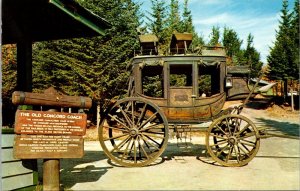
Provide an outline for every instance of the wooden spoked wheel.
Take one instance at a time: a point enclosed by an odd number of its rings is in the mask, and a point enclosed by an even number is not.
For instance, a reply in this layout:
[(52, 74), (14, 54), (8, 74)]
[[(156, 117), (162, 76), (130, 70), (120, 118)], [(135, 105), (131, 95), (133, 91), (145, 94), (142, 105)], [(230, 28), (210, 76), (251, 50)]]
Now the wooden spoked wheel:
[(132, 97), (130, 98), (126, 98), (119, 101), (107, 112), (99, 128), (99, 140), (103, 150), (110, 159), (120, 165), (130, 167), (137, 167), (149, 165), (153, 162), (162, 154), (166, 147), (168, 142), (168, 122), (163, 112), (154, 104), (144, 99)]
[(230, 114), (221, 117), (215, 120), (210, 126), (207, 133), (206, 140), (206, 144), (208, 152), (213, 160), (224, 166), (236, 167), (243, 166), (249, 163), (254, 157), (257, 153), (260, 145), (259, 133), (254, 123), (247, 118), (243, 116), (235, 114)]

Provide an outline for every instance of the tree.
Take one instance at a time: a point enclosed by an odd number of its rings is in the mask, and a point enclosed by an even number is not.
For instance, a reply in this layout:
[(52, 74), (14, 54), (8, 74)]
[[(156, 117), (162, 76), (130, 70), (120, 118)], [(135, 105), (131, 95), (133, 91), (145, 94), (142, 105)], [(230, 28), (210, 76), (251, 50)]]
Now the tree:
[(208, 44), (211, 46), (215, 46), (220, 44), (220, 28), (217, 26), (213, 26), (212, 29), (212, 31), (210, 35), (210, 40)]
[(202, 36), (199, 36), (195, 30), (195, 28), (193, 24), (191, 12), (188, 8), (188, 0), (184, 0), (184, 4), (182, 18), (183, 18), (182, 23), (182, 32), (186, 32), (194, 34), (193, 35), (193, 40), (191, 45), (194, 47), (202, 47), (205, 43)]
[(50, 85), (70, 95), (82, 95), (89, 96), (95, 98), (95, 95), (93, 95), (93, 87), (94, 83), (92, 82), (93, 78), (91, 70), (92, 66), (86, 63), (94, 63), (95, 53), (92, 46), (94, 42), (90, 40), (81, 38), (83, 39), (60, 40), (48, 42), (36, 43), (33, 53), (33, 86), (35, 91), (42, 90), (50, 86)]
[(255, 49), (253, 45), (253, 41), (254, 37), (250, 33), (247, 38), (247, 44), (246, 49), (243, 54), (245, 64), (249, 66), (251, 70), (251, 72), (250, 76), (253, 77), (258, 77), (260, 71), (263, 64), (260, 60), (260, 56), (259, 52)]
[(191, 12), (188, 8), (188, 0), (184, 0), (184, 4), (182, 18), (183, 16), (182, 27), (182, 32), (188, 32), (192, 33), (196, 31), (194, 31), (194, 27), (193, 25)]
[(159, 50), (158, 48), (159, 53), (165, 53), (168, 48), (168, 43), (167, 45), (169, 35), (168, 34), (167, 15), (167, 11), (165, 3), (165, 1), (161, 0), (151, 0), (151, 12), (148, 12), (150, 16), (151, 17), (147, 17), (147, 18), (149, 21), (148, 25), (150, 29), (150, 32), (158, 37), (159, 42)]
[(243, 53), (241, 50), (241, 46), (243, 41), (239, 39), (238, 35), (234, 30), (227, 27), (224, 27), (223, 37), (222, 41), (224, 48), (225, 46), (226, 53), (228, 57), (228, 64), (241, 65), (243, 65)]
[(273, 47), (270, 48), (270, 54), (267, 58), (269, 66), (269, 71), (268, 76), (270, 79), (283, 80), (285, 81), (284, 86), (284, 90), (286, 96), (287, 93), (287, 80), (292, 79), (296, 77), (298, 72), (296, 72), (298, 67), (297, 68), (296, 58), (298, 53), (295, 52), (295, 35), (292, 29), (292, 22), (291, 24), (293, 14), (288, 11), (288, 0), (283, 0), (281, 12), (281, 16), (279, 22), (279, 29), (276, 33), (276, 39)]
[(294, 6), (292, 14), (292, 19), (291, 24), (292, 32), (294, 35), (294, 40), (295, 44), (297, 44), (299, 48), (299, 25), (300, 17), (299, 19), (300, 9), (299, 0), (295, 0)]
[(290, 77), (291, 75), (293, 79), (298, 79), (299, 77), (299, 61), (300, 63), (299, 56), (300, 49), (299, 48), (300, 42), (299, 37), (300, 37), (299, 24), (300, 20), (299, 15), (300, 12), (299, 7), (299, 0), (295, 0), (294, 6), (292, 14), (291, 23), (291, 35), (293, 46), (292, 44), (293, 60), (290, 72)]
[[(53, 86), (57, 89), (62, 91), (70, 95), (79, 95), (92, 97), (94, 103), (99, 103), (103, 105), (106, 99), (111, 99), (126, 93), (126, 87), (129, 74), (126, 68), (131, 59), (134, 55), (134, 50), (138, 49), (137, 32), (136, 30), (139, 25), (139, 5), (134, 3), (130, 0), (121, 0), (117, 1), (113, 0), (100, 1), (86, 0), (84, 1), (78, 1), (81, 5), (99, 15), (105, 15), (106, 19), (112, 26), (106, 31), (106, 35), (92, 38), (83, 38), (36, 43), (34, 47), (33, 63), (34, 89), (37, 91), (43, 89), (48, 86)], [(96, 108), (97, 104), (93, 104), (92, 113)]]
[(171, 0), (170, 5), (170, 13), (168, 17), (168, 27), (170, 31), (169, 34), (172, 34), (174, 31), (179, 32), (184, 32), (184, 31), (181, 25), (182, 25), (182, 23), (179, 10), (179, 4), (178, 0)]
[(8, 125), (12, 125), (15, 115), (14, 117), (16, 107), (12, 105), (12, 99), (11, 97), (16, 88), (17, 70), (16, 48), (16, 44), (11, 44), (7, 45), (4, 45), (0, 48), (2, 48), (2, 100), (2, 111), (6, 111), (2, 113), (2, 125), (4, 126)]

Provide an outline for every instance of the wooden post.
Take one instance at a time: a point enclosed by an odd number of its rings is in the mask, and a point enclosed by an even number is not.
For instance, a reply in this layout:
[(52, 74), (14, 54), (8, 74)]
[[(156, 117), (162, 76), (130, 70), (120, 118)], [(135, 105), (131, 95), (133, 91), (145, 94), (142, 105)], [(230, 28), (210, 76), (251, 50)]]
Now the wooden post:
[(60, 181), (60, 159), (44, 159), (43, 164), (43, 190), (46, 191), (59, 191)]
[[(60, 183), (60, 159), (44, 159), (43, 162), (43, 190), (46, 191), (59, 191)], [(51, 109), (48, 111), (55, 112), (57, 111), (55, 109)]]
[(28, 91), (28, 92), (32, 91), (32, 44), (31, 40), (26, 39), (18, 42), (17, 43), (17, 90), (22, 91)]
[(293, 113), (294, 111), (294, 99), (293, 92), (293, 88), (290, 89), (291, 97), (291, 107)]

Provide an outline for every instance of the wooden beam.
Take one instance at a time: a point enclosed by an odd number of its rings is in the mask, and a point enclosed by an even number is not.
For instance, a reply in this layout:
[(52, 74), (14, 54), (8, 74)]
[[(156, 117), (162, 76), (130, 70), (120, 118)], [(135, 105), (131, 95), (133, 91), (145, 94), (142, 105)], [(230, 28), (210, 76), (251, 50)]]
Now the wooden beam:
[(20, 41), (17, 44), (17, 90), (21, 91), (25, 91), (30, 92), (32, 91), (32, 44), (31, 40), (27, 39)]

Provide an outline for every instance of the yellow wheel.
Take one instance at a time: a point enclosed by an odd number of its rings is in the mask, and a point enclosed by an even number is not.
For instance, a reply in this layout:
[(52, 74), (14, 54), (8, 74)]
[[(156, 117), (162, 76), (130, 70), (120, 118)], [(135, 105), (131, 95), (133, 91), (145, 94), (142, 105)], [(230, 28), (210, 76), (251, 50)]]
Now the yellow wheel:
[(99, 140), (103, 150), (110, 159), (120, 165), (130, 167), (137, 167), (149, 165), (154, 161), (162, 154), (166, 147), (168, 142), (168, 122), (163, 112), (154, 104), (144, 99), (132, 97), (133, 98), (126, 98), (118, 101), (106, 114), (99, 128)]
[(206, 144), (208, 152), (213, 159), (220, 164), (224, 166), (228, 166), (235, 167), (243, 166), (247, 164), (254, 158), (258, 151), (260, 144), (259, 133), (254, 123), (247, 118), (241, 115), (234, 114), (230, 114), (221, 117), (215, 120), (210, 126), (207, 133), (206, 140)]

